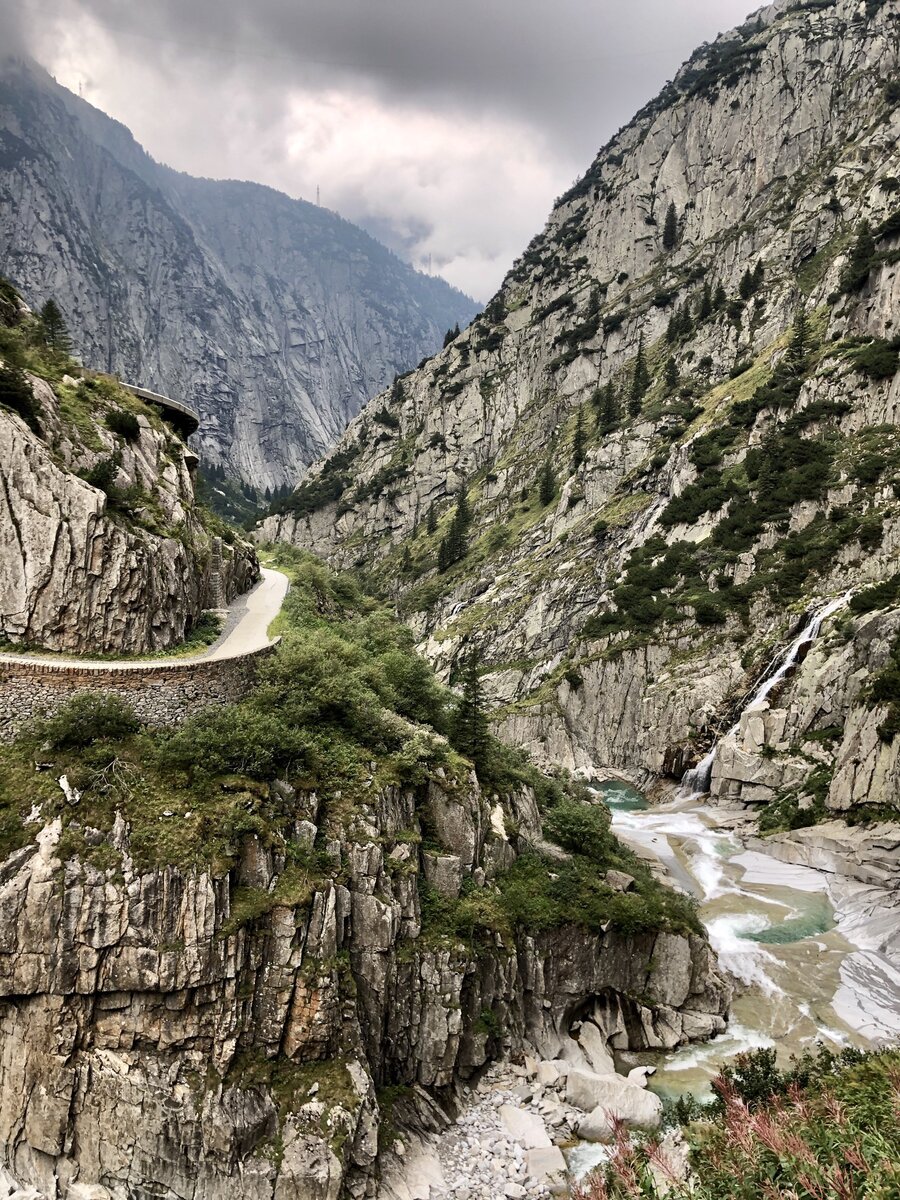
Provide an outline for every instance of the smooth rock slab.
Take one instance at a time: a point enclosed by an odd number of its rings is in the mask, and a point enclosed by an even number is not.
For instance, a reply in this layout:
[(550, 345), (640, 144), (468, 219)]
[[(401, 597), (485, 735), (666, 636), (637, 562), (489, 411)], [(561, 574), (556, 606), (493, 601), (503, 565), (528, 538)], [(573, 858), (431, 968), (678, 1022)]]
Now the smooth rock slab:
[(622, 1120), (631, 1128), (655, 1129), (660, 1126), (662, 1115), (662, 1104), (658, 1096), (618, 1076), (602, 1076), (589, 1072), (577, 1070), (570, 1072), (567, 1081), (566, 1097), (569, 1103), (587, 1113), (593, 1114), (598, 1108)]

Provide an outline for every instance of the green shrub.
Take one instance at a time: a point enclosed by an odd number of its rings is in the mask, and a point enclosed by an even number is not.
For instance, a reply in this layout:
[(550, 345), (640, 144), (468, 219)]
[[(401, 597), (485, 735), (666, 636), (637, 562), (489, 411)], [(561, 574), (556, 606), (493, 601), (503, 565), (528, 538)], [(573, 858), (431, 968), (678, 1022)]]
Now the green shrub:
[(119, 741), (134, 735), (140, 729), (140, 722), (132, 708), (117, 696), (98, 693), (84, 693), (78, 695), (58, 710), (57, 714), (37, 725), (37, 736), (45, 741), (53, 750), (71, 750), (85, 748), (99, 741)]
[(851, 352), (850, 359), (855, 367), (871, 378), (881, 380), (892, 378), (897, 371), (900, 363), (900, 339), (889, 342), (877, 339)]
[(92, 467), (81, 473), (81, 478), (90, 485), (104, 492), (108, 497), (112, 495), (116, 478), (121, 467), (121, 452), (117, 451), (111, 455), (102, 458)]
[(138, 440), (140, 436), (140, 426), (137, 416), (128, 410), (115, 408), (106, 413), (105, 425), (113, 432), (124, 438), (126, 441), (133, 442)]
[(34, 432), (40, 433), (39, 414), (32, 389), (23, 371), (15, 365), (5, 364), (0, 369), (0, 404), (17, 413)]

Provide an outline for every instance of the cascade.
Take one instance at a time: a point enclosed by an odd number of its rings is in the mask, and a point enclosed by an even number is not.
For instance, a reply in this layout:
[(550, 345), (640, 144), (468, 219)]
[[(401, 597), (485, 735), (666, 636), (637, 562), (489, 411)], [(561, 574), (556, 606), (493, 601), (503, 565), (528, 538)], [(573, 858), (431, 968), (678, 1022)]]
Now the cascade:
[[(814, 615), (793, 641), (775, 671), (762, 681), (749, 702), (743, 709), (738, 719), (724, 736), (731, 737), (738, 731), (743, 714), (763, 701), (796, 664), (802, 648), (818, 637), (824, 621), (849, 602), (852, 591), (848, 592), (825, 605)], [(713, 767), (721, 739), (719, 739), (695, 768), (687, 771), (683, 776), (679, 795), (684, 797), (699, 796), (709, 792)]]

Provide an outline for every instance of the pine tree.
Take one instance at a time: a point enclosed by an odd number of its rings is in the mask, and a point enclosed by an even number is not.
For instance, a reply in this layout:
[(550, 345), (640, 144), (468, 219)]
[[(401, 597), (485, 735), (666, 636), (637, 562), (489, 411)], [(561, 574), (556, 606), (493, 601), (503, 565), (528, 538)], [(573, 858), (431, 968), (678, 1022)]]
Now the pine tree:
[(869, 221), (863, 221), (859, 227), (856, 239), (849, 253), (848, 260), (842, 272), (840, 281), (841, 289), (844, 293), (851, 293), (859, 290), (866, 284), (875, 259), (876, 248)]
[(609, 380), (603, 391), (602, 400), (602, 406), (600, 414), (600, 427), (603, 433), (610, 433), (617, 425), (619, 418), (619, 404), (613, 380)]
[(633, 372), (628, 405), (629, 413), (633, 418), (640, 414), (643, 399), (650, 385), (651, 377), (646, 362), (643, 333), (641, 334)]
[(810, 347), (810, 330), (808, 318), (805, 310), (801, 304), (796, 313), (792, 328), (792, 336), (784, 358), (785, 365), (790, 372), (795, 375), (801, 375), (805, 368)]
[(41, 330), (45, 344), (54, 352), (61, 355), (66, 355), (70, 353), (72, 348), (72, 342), (62, 313), (55, 300), (51, 297), (45, 303), (40, 311)]
[(434, 503), (431, 503), (429, 507), (426, 519), (426, 531), (430, 536), (437, 532), (437, 515)]
[(538, 496), (540, 505), (545, 508), (554, 500), (556, 493), (556, 482), (551, 459), (547, 458), (542, 467), (538, 480)]
[(753, 273), (754, 292), (758, 292), (764, 281), (765, 273), (765, 268), (763, 260), (761, 258), (757, 263)]
[(272, 498), (272, 494), (271, 487), (267, 485), (265, 489), (264, 497), (267, 503), (271, 502)]
[(680, 378), (676, 362), (674, 356), (670, 356), (665, 367), (665, 383), (666, 391), (670, 394), (676, 390), (679, 384)]
[(453, 516), (447, 533), (440, 543), (438, 558), (438, 568), (441, 573), (463, 558), (468, 551), (468, 534), (472, 519), (468, 498), (466, 485), (464, 484), (459, 494)]
[(404, 574), (408, 574), (410, 572), (412, 565), (412, 559), (410, 550), (408, 545), (405, 544), (401, 554), (400, 569)]
[(716, 311), (720, 310), (725, 307), (727, 300), (727, 294), (723, 284), (720, 280), (715, 290), (713, 303)]
[(573, 470), (577, 470), (581, 466), (585, 459), (586, 453), (586, 442), (582, 412), (580, 408), (576, 415), (576, 421), (573, 434), (572, 455), (572, 460)]
[(463, 660), (460, 679), (461, 691), (453, 716), (451, 738), (454, 748), (472, 761), (477, 773), (482, 773), (487, 765), (490, 738), (480, 674), (481, 658), (477, 649), (472, 649)]
[(706, 320), (712, 315), (713, 307), (713, 303), (711, 286), (708, 280), (704, 285), (698, 314), (700, 320)]
[(740, 281), (739, 288), (739, 296), (745, 301), (751, 298), (755, 290), (753, 273), (747, 267)]
[(399, 376), (395, 376), (390, 395), (390, 400), (391, 404), (401, 404), (404, 398), (404, 391), (402, 382)]
[(449, 345), (459, 336), (460, 332), (459, 324), (458, 323), (452, 328), (447, 330), (443, 342), (443, 347), (445, 348)]
[(673, 200), (668, 207), (665, 219), (662, 241), (663, 247), (669, 251), (676, 247), (678, 239), (678, 219), (676, 207)]

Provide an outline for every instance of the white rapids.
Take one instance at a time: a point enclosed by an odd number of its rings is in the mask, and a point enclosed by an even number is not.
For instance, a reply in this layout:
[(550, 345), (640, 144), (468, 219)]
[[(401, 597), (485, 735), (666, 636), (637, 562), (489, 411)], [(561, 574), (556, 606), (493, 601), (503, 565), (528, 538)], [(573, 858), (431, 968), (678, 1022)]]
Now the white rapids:
[(738, 982), (731, 1021), (725, 1034), (703, 1045), (693, 1045), (665, 1054), (642, 1054), (634, 1060), (653, 1062), (659, 1068), (652, 1087), (665, 1095), (705, 1091), (722, 1063), (745, 1049), (774, 1045), (787, 1058), (820, 1040), (835, 1047), (848, 1044), (877, 1045), (900, 1040), (900, 910), (897, 896), (876, 887), (856, 883), (806, 867), (785, 864), (757, 848), (748, 849), (742, 839), (753, 834), (752, 818), (742, 811), (703, 806), (695, 797), (652, 808), (627, 783), (609, 782), (597, 785), (597, 791), (612, 808), (614, 832), (643, 858), (658, 860), (672, 882), (697, 898), (699, 913), (721, 964)]

